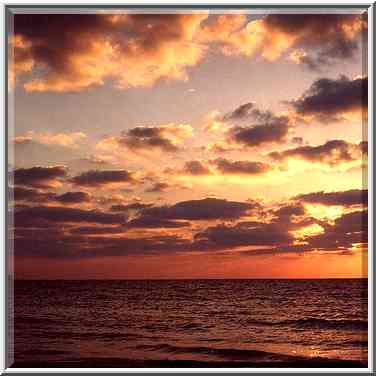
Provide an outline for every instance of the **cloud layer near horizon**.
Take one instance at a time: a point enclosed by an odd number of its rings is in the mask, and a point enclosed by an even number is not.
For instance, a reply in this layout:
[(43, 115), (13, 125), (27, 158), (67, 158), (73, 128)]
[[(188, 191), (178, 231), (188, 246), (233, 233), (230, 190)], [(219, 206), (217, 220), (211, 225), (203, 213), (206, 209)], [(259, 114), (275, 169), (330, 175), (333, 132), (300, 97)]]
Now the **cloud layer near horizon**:
[[(90, 197), (81, 192), (68, 192), (62, 195), (55, 196), (54, 200), (69, 206), (27, 206), (34, 202), (36, 193), (29, 189), (22, 189), (15, 187), (15, 201), (29, 204), (16, 209), (14, 218), (16, 254), (25, 256), (29, 255), (52, 258), (80, 258), (85, 257), (160, 254), (227, 251), (232, 253), (241, 252), (250, 257), (253, 251), (248, 247), (256, 247), (253, 255), (258, 256), (260, 251), (266, 254), (313, 252), (337, 252), (348, 251), (360, 244), (365, 248), (367, 243), (367, 209), (361, 209), (366, 206), (367, 191), (354, 190), (339, 192), (315, 192), (292, 197), (290, 201), (266, 206), (251, 200), (244, 202), (236, 202), (223, 199), (209, 198), (178, 202), (172, 205), (161, 206), (138, 203), (91, 209), (74, 208), (68, 205), (87, 202)], [(342, 212), (336, 216), (334, 220), (324, 220), (313, 215), (306, 209), (305, 204), (327, 206), (336, 205), (342, 208)], [(48, 197), (40, 196), (44, 201), (53, 202), (53, 197), (51, 192)], [(43, 231), (47, 236), (37, 236)], [(142, 229), (143, 233), (137, 233)]]

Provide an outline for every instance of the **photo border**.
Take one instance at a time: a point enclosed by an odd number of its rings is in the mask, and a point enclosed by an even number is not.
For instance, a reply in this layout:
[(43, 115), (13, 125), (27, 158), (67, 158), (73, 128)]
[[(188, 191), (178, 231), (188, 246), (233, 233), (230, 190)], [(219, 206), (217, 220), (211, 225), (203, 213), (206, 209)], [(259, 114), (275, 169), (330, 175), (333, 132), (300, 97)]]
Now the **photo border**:
[[(138, 375), (148, 375), (154, 373), (159, 373), (195, 375), (199, 374), (218, 373), (227, 375), (243, 373), (270, 375), (281, 373), (307, 374), (329, 374), (336, 373), (350, 375), (374, 374), (375, 346), (374, 348), (375, 329), (374, 325), (375, 301), (374, 281), (375, 259), (372, 252), (373, 248), (373, 220), (374, 204), (373, 197), (374, 177), (373, 173), (374, 153), (373, 146), (376, 140), (373, 128), (373, 89), (375, 84), (374, 69), (374, 59), (375, 55), (374, 42), (375, 33), (374, 22), (376, 12), (375, 3), (348, 3), (344, 4), (336, 3), (327, 4), (323, 3), (286, 3), (278, 2), (259, 4), (239, 3), (231, 4), (224, 2), (209, 3), (193, 2), (181, 4), (163, 2), (163, 3), (140, 2), (136, 4), (116, 3), (106, 4), (92, 2), (76, 4), (69, 2), (50, 4), (52, 3), (14, 3), (3, 4), (3, 44), (2, 48), (4, 65), (3, 80), (4, 109), (3, 154), (4, 161), (3, 186), (4, 190), (3, 195), (4, 202), (3, 221), (4, 270), (2, 302), (4, 306), (3, 313), (4, 357), (1, 369), (4, 374), (22, 375), (30, 373), (52, 374), (57, 373), (62, 375), (88, 373), (102, 374), (113, 373), (122, 373)], [(244, 368), (240, 369), (226, 368), (132, 368), (34, 368), (30, 369), (20, 368), (9, 368), (8, 362), (10, 350), (7, 338), (12, 337), (11, 331), (13, 326), (9, 320), (9, 313), (13, 313), (12, 297), (13, 285), (13, 277), (8, 274), (13, 271), (13, 258), (9, 254), (8, 250), (13, 248), (8, 236), (9, 226), (11, 222), (8, 205), (9, 198), (8, 193), (9, 178), (8, 163), (9, 112), (10, 96), (7, 88), (8, 78), (8, 46), (7, 41), (9, 29), (9, 17), (14, 9), (16, 13), (23, 10), (44, 10), (71, 9), (75, 12), (81, 10), (119, 9), (150, 10), (205, 10), (251, 10), (255, 9), (266, 10), (306, 10), (363, 9), (368, 11), (368, 59), (364, 59), (364, 68), (371, 80), (369, 80), (368, 93), (369, 102), (368, 113), (368, 126), (367, 137), (362, 137), (368, 140), (368, 200), (371, 204), (368, 216), (368, 232), (369, 236), (368, 247), (368, 344), (369, 356), (367, 369), (341, 368), (281, 368), (277, 369), (267, 368)]]

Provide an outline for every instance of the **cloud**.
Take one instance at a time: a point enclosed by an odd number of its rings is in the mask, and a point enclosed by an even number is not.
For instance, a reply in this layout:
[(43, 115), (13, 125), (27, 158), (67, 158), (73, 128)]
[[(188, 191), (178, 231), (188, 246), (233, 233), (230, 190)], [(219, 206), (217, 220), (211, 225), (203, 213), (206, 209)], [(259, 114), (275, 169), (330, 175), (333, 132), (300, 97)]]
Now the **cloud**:
[(105, 213), (94, 210), (90, 211), (76, 208), (45, 206), (38, 206), (27, 208), (16, 211), (14, 217), (16, 226), (31, 226), (35, 225), (39, 222), (43, 222), (52, 223), (56, 222), (61, 223), (85, 223), (112, 224), (122, 224), (124, 222), (124, 216), (120, 214), (115, 214)]
[(120, 185), (133, 183), (137, 182), (133, 173), (126, 170), (90, 170), (71, 178), (69, 181), (73, 184), (79, 186), (94, 187), (98, 187), (114, 185)]
[(319, 163), (328, 165), (332, 167), (344, 163), (361, 160), (364, 149), (364, 141), (358, 144), (352, 143), (342, 140), (330, 140), (324, 144), (316, 146), (310, 146), (310, 145), (293, 148), (282, 151), (273, 151), (267, 155), (276, 161), (282, 161), (298, 159), (310, 162), (311, 163)]
[(299, 64), (303, 64), (316, 70), (321, 67), (346, 59), (352, 59), (359, 50), (361, 39), (367, 28), (366, 19), (363, 15), (341, 14), (270, 14), (261, 18), (247, 22), (247, 18), (243, 15), (223, 15), (214, 17), (201, 28), (199, 37), (207, 43), (214, 43), (224, 55), (236, 55), (253, 56), (257, 54), (270, 61), (274, 61), (287, 52), (299, 51), (299, 55), (289, 60)]
[(79, 235), (100, 235), (121, 234), (125, 232), (125, 227), (121, 226), (86, 226), (84, 227), (77, 227), (70, 229), (70, 233), (72, 234)]
[(217, 171), (224, 175), (257, 175), (264, 174), (272, 169), (272, 166), (266, 163), (261, 162), (249, 161), (234, 161), (223, 158), (217, 158), (211, 162), (216, 166)]
[(363, 15), (343, 14), (307, 14), (298, 16), (294, 15), (281, 14), (279, 15), (275, 14), (266, 16), (265, 21), (268, 30), (278, 35), (292, 36), (294, 47), (302, 48), (313, 52), (310, 57), (311, 61), (316, 60), (317, 64), (326, 65), (342, 59), (349, 59), (353, 57), (358, 50), (362, 35), (366, 27), (366, 19)]
[(29, 73), (23, 88), (28, 91), (52, 91), (61, 92), (82, 90), (92, 86), (102, 85), (108, 80), (114, 80), (117, 87), (121, 88), (149, 86), (161, 78), (183, 80), (187, 78), (187, 68), (194, 66), (204, 57), (204, 47), (194, 41), (196, 31), (202, 21), (207, 18), (207, 14), (199, 14), (85, 14), (15, 14), (14, 29), (15, 37), (12, 41), (15, 56), (12, 69), (18, 74)]
[(175, 236), (153, 236), (141, 238), (134, 238), (105, 236), (99, 227), (98, 232), (91, 234), (77, 234), (69, 235), (61, 234), (49, 237), (44, 236), (36, 237), (36, 231), (34, 231), (34, 236), (30, 239), (30, 234), (16, 237), (15, 242), (15, 252), (16, 256), (46, 257), (56, 259), (74, 259), (94, 257), (119, 256), (135, 255), (136, 256), (145, 255), (172, 254), (181, 251), (187, 250), (190, 246), (190, 242)]
[(133, 150), (142, 150), (157, 149), (164, 152), (175, 152), (179, 151), (179, 145), (184, 139), (192, 137), (193, 133), (192, 127), (187, 124), (168, 124), (170, 125), (155, 127), (137, 127), (123, 133), (121, 138), (118, 140), (119, 144)]
[(90, 195), (84, 192), (67, 192), (61, 195), (57, 195), (51, 192), (44, 192), (39, 190), (28, 188), (16, 186), (10, 191), (13, 195), (15, 201), (25, 201), (30, 203), (41, 202), (59, 202), (64, 204), (89, 202), (91, 199)]
[(146, 215), (141, 215), (143, 216), (138, 217), (127, 222), (126, 226), (129, 228), (178, 228), (190, 226), (190, 223), (186, 221), (178, 221), (160, 218)]
[(216, 142), (209, 144), (208, 149), (215, 152), (222, 152), (260, 146), (261, 145), (273, 143), (280, 143), (286, 141), (292, 127), (291, 119), (288, 116), (275, 114), (270, 111), (260, 110), (253, 103), (249, 102), (238, 107), (234, 110), (222, 115), (216, 113), (208, 120), (204, 128), (207, 131), (220, 130), (225, 134), (225, 138)]
[(253, 115), (254, 115), (255, 108), (255, 104), (251, 102), (249, 102), (241, 105), (234, 110), (228, 113), (223, 116), (223, 121), (234, 121), (243, 120)]
[(289, 102), (292, 106), (298, 115), (308, 120), (312, 118), (324, 123), (352, 118), (356, 116), (361, 118), (362, 114), (366, 115), (368, 104), (368, 77), (356, 78), (351, 80), (345, 76), (342, 76), (336, 80), (324, 78), (316, 80), (306, 92), (301, 97), (294, 101)]
[(138, 202), (134, 202), (136, 203), (131, 203), (126, 205), (120, 204), (111, 206), (110, 211), (116, 212), (120, 212), (137, 211), (153, 206), (153, 204), (149, 204)]
[(195, 14), (65, 14), (16, 14), (14, 24), (14, 36), (10, 41), (12, 48), (9, 77), (12, 87), (19, 75), (24, 76), (24, 88), (28, 91), (51, 91), (60, 92), (79, 91), (113, 81), (118, 88), (147, 87), (162, 79), (187, 80), (189, 69), (197, 65), (211, 52), (219, 52), (227, 56), (250, 56), (259, 55), (270, 61), (276, 60), (288, 52), (293, 53), (290, 61), (316, 69), (346, 59), (352, 59), (359, 51), (359, 44), (367, 28), (365, 16), (348, 14), (270, 14), (250, 22), (245, 14), (212, 15), (209, 19), (207, 11)]
[(54, 196), (54, 200), (65, 204), (76, 203), (80, 203), (89, 202), (91, 201), (91, 197), (88, 193), (84, 192), (67, 192), (65, 193), (60, 195)]
[(368, 189), (359, 190), (361, 189), (352, 189), (352, 190), (332, 192), (326, 192), (322, 191), (318, 192), (314, 192), (306, 194), (302, 194), (294, 197), (294, 199), (308, 203), (312, 204), (331, 205), (343, 206), (362, 205), (367, 205), (368, 201)]
[(196, 160), (191, 160), (193, 161), (189, 161), (185, 162), (183, 169), (181, 173), (186, 175), (199, 176), (208, 175), (212, 174), (212, 172), (203, 162)]
[(276, 215), (278, 219), (286, 218), (290, 219), (292, 215), (293, 216), (301, 216), (305, 214), (305, 210), (303, 205), (299, 203), (297, 204), (293, 204), (285, 205), (274, 211), (274, 215)]
[(50, 132), (42, 133), (38, 133), (34, 131), (29, 131), (24, 135), (20, 135), (14, 138), (14, 142), (16, 146), (19, 145), (19, 146), (27, 144), (34, 143), (44, 145), (54, 145), (71, 148), (76, 148), (78, 147), (77, 143), (81, 141), (87, 137), (85, 133), (81, 132), (61, 133), (48, 133)]
[(243, 202), (229, 201), (224, 199), (208, 198), (197, 200), (183, 201), (171, 206), (166, 206), (154, 207), (146, 209), (141, 212), (141, 216), (177, 220), (204, 220), (227, 219), (234, 219), (242, 217), (250, 210), (257, 208), (259, 206), (254, 202)]
[[(175, 205), (141, 209), (137, 216), (126, 222), (126, 215), (61, 207), (49, 207), (41, 206), (18, 209), (15, 213), (15, 250), (17, 255), (31, 255), (35, 257), (70, 258), (158, 254), (171, 254), (185, 252), (203, 252), (236, 251), (236, 255), (261, 256), (283, 253), (300, 253), (316, 251), (325, 252), (352, 252), (355, 244), (367, 245), (367, 210), (362, 210), (344, 214), (332, 222), (320, 221), (308, 216), (301, 202), (283, 202), (269, 210), (270, 215), (264, 213), (260, 219), (235, 221), (250, 214), (253, 209), (261, 209), (256, 202), (245, 203), (216, 199), (204, 199), (179, 202)], [(192, 238), (166, 234), (160, 231), (158, 236), (148, 236), (149, 232), (144, 232), (140, 235), (140, 229), (150, 230), (167, 229), (188, 229), (192, 221), (201, 221), (204, 227), (207, 220), (230, 220), (235, 220), (234, 224), (222, 223), (213, 226), (197, 228), (197, 222), (193, 228)], [(85, 227), (84, 223), (92, 224)]]
[(334, 225), (327, 224), (325, 228), (325, 233), (311, 237), (307, 241), (311, 248), (321, 250), (331, 251), (334, 250), (350, 250), (354, 244), (362, 243), (366, 244), (368, 241), (368, 210), (362, 210), (349, 213), (347, 213), (336, 219)]
[(149, 153), (155, 150), (168, 153), (174, 153), (180, 151), (183, 141), (193, 136), (193, 130), (191, 126), (187, 124), (167, 124), (153, 127), (149, 126), (139, 126), (123, 132), (120, 137), (108, 137), (101, 141), (97, 145), (97, 149), (107, 151), (113, 151), (114, 148), (125, 148), (136, 153)]
[(169, 167), (164, 170), (164, 173), (174, 177), (175, 176), (195, 177), (196, 178), (212, 176), (227, 176), (252, 175), (256, 176), (265, 174), (274, 169), (274, 166), (264, 162), (243, 160), (239, 161), (235, 161), (224, 158), (218, 158), (205, 161), (194, 160), (185, 162), (183, 168), (173, 168)]
[(14, 187), (10, 191), (13, 196), (15, 201), (39, 202), (45, 202), (51, 200), (54, 196), (54, 194), (50, 192), (45, 192), (34, 189), (23, 187), (16, 187), (18, 186)]
[(320, 59), (316, 59), (311, 56), (308, 55), (307, 52), (302, 49), (295, 49), (289, 54), (288, 59), (296, 64), (300, 64), (305, 66), (312, 71), (321, 72), (324, 65), (325, 66), (326, 66), (325, 61), (322, 61), (320, 65)]
[(310, 217), (304, 217), (305, 213), (304, 208), (301, 204), (291, 204), (283, 206), (274, 212), (276, 216), (271, 222), (252, 221), (240, 222), (232, 226), (223, 224), (210, 227), (200, 232), (195, 235), (195, 242), (192, 247), (200, 246), (208, 250), (216, 250), (235, 249), (240, 247), (259, 246), (264, 248), (252, 250), (243, 250), (240, 255), (251, 256), (264, 256), (285, 253), (300, 253), (316, 251), (325, 252), (339, 252), (351, 250), (355, 244), (367, 245), (367, 211), (359, 211), (345, 214), (339, 218), (332, 224), (318, 221)]
[(305, 142), (304, 141), (302, 137), (294, 137), (291, 139), (291, 143), (292, 142), (296, 144), (301, 145)]
[[(322, 233), (308, 235), (304, 238), (304, 242), (299, 244), (291, 244), (291, 243), (279, 246), (274, 249), (274, 253), (296, 253), (316, 251), (325, 252), (350, 252), (356, 244), (361, 244), (366, 247), (368, 240), (368, 210), (363, 210), (344, 214), (335, 220), (333, 224), (320, 222), (320, 225), (324, 227)], [(273, 254), (273, 249), (269, 251)]]
[(293, 236), (279, 226), (271, 223), (253, 222), (240, 222), (235, 225), (231, 226), (223, 224), (207, 228), (207, 229), (195, 235), (195, 240), (208, 242), (207, 246), (210, 247), (222, 249), (246, 246), (254, 246), (277, 245), (281, 243), (293, 241)]
[(229, 136), (230, 141), (243, 146), (248, 147), (253, 147), (258, 146), (269, 143), (279, 143), (285, 141), (289, 131), (289, 121), (287, 117), (279, 117), (274, 119), (269, 123), (245, 127), (238, 126), (231, 129)]
[(14, 183), (15, 185), (28, 186), (36, 188), (44, 189), (49, 188), (57, 188), (61, 186), (61, 181), (67, 174), (66, 168), (62, 166), (44, 167), (36, 166), (38, 167), (26, 168), (20, 168), (15, 170), (13, 174)]

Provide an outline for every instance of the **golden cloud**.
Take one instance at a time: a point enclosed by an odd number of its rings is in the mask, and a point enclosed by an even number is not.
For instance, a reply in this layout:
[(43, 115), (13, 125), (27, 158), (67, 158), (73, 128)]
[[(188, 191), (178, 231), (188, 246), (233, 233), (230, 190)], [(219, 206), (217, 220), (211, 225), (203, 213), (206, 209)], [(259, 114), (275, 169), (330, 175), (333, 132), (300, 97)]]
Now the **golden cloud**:
[(14, 138), (14, 143), (20, 145), (27, 143), (33, 142), (45, 145), (56, 145), (65, 147), (76, 148), (79, 146), (77, 144), (88, 136), (82, 132), (60, 133), (43, 132), (39, 133), (34, 131), (28, 131), (25, 135), (21, 135)]
[(218, 51), (226, 56), (239, 55), (250, 57), (257, 54), (272, 62), (291, 49), (297, 50), (290, 55), (290, 61), (316, 67), (329, 64), (335, 60), (352, 58), (358, 49), (360, 35), (366, 30), (366, 21), (361, 15), (331, 14), (326, 15), (310, 14), (301, 15), (273, 14), (249, 21), (246, 15), (235, 13), (208, 17), (208, 12), (192, 14), (81, 14), (62, 15), (56, 14), (16, 14), (14, 22), (14, 35), (10, 40), (11, 51), (9, 63), (10, 69), (10, 86), (14, 85), (16, 75), (25, 74), (24, 88), (28, 91), (53, 91), (57, 92), (78, 91), (112, 81), (117, 88), (147, 87), (162, 79), (184, 80), (188, 79), (188, 69), (200, 63), (209, 51)]

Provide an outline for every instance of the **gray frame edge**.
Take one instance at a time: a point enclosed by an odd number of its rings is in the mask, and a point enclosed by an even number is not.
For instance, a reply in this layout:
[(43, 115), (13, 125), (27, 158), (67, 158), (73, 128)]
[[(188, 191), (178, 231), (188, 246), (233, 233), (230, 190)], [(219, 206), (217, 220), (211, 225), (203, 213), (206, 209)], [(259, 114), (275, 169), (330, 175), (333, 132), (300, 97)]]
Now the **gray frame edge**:
[[(106, 3), (93, 5), (81, 4), (4, 4), (4, 61), (4, 129), (3, 133), (4, 137), (4, 185), (5, 212), (3, 215), (5, 228), (4, 251), (4, 261), (5, 319), (5, 330), (6, 334), (4, 339), (5, 361), (5, 370), (0, 374), (11, 374), (15, 376), (27, 375), (32, 372), (12, 372), (7, 370), (11, 365), (8, 364), (9, 354), (9, 348), (7, 340), (9, 330), (8, 325), (8, 314), (9, 308), (8, 293), (10, 284), (8, 272), (9, 260), (8, 249), (9, 245), (8, 228), (9, 224), (8, 213), (8, 177), (9, 173), (8, 156), (8, 60), (8, 42), (7, 44), (9, 17), (13, 10), (30, 9), (92, 9), (148, 9), (152, 10), (163, 9), (189, 10), (212, 9), (221, 9), (225, 10), (242, 9), (273, 9), (277, 8), (284, 9), (357, 9), (361, 10), (372, 11), (373, 27), (373, 47), (375, 47), (375, 37), (376, 34), (374, 22), (376, 18), (376, 2), (373, 3), (333, 4), (326, 4), (324, 5), (315, 3), (300, 5), (263, 4), (259, 3), (253, 4), (243, 4), (237, 3), (225, 5), (219, 4), (184, 4), (180, 3), (172, 4), (110, 4)], [(337, 371), (334, 367), (332, 372), (319, 372), (320, 369), (304, 372), (293, 372), (292, 368), (290, 372), (298, 375), (302, 374), (315, 375), (323, 375), (342, 374), (342, 371)], [(373, 363), (370, 365), (371, 371), (367, 372), (345, 372), (346, 376), (376, 374), (374, 366), (376, 355), (375, 347), (373, 343)], [(191, 372), (169, 372), (168, 375), (174, 375), (183, 374), (187, 376), (200, 375), (207, 375), (218, 371), (204, 372), (195, 372), (193, 368)], [(143, 376), (154, 374), (164, 374), (156, 368), (154, 372), (117, 372), (117, 374)], [(266, 376), (280, 374), (276, 368), (276, 372), (248, 372), (254, 375)], [(375, 325), (376, 292), (373, 288), (373, 322)], [(53, 375), (57, 373), (51, 367), (51, 372), (38, 372), (38, 369), (33, 369), (33, 374)], [(85, 372), (76, 373), (67, 371), (58, 373), (62, 376), (85, 374)], [(242, 374), (239, 372), (219, 372), (222, 375), (237, 375)], [(110, 368), (107, 372), (92, 372), (96, 375), (104, 375), (113, 373)], [(376, 55), (375, 48), (373, 48), (372, 63), (373, 70)], [(373, 262), (372, 267), (374, 272), (376, 268), (376, 257), (373, 257)], [(373, 324), (373, 342), (376, 337), (376, 328)], [(376, 145), (376, 132), (373, 132), (373, 145)], [(375, 88), (375, 72), (373, 71), (373, 88)], [(375, 185), (376, 177), (373, 174), (373, 188)], [(375, 202), (373, 202), (373, 212), (375, 212)], [(373, 164), (375, 161), (375, 155), (373, 155)]]

